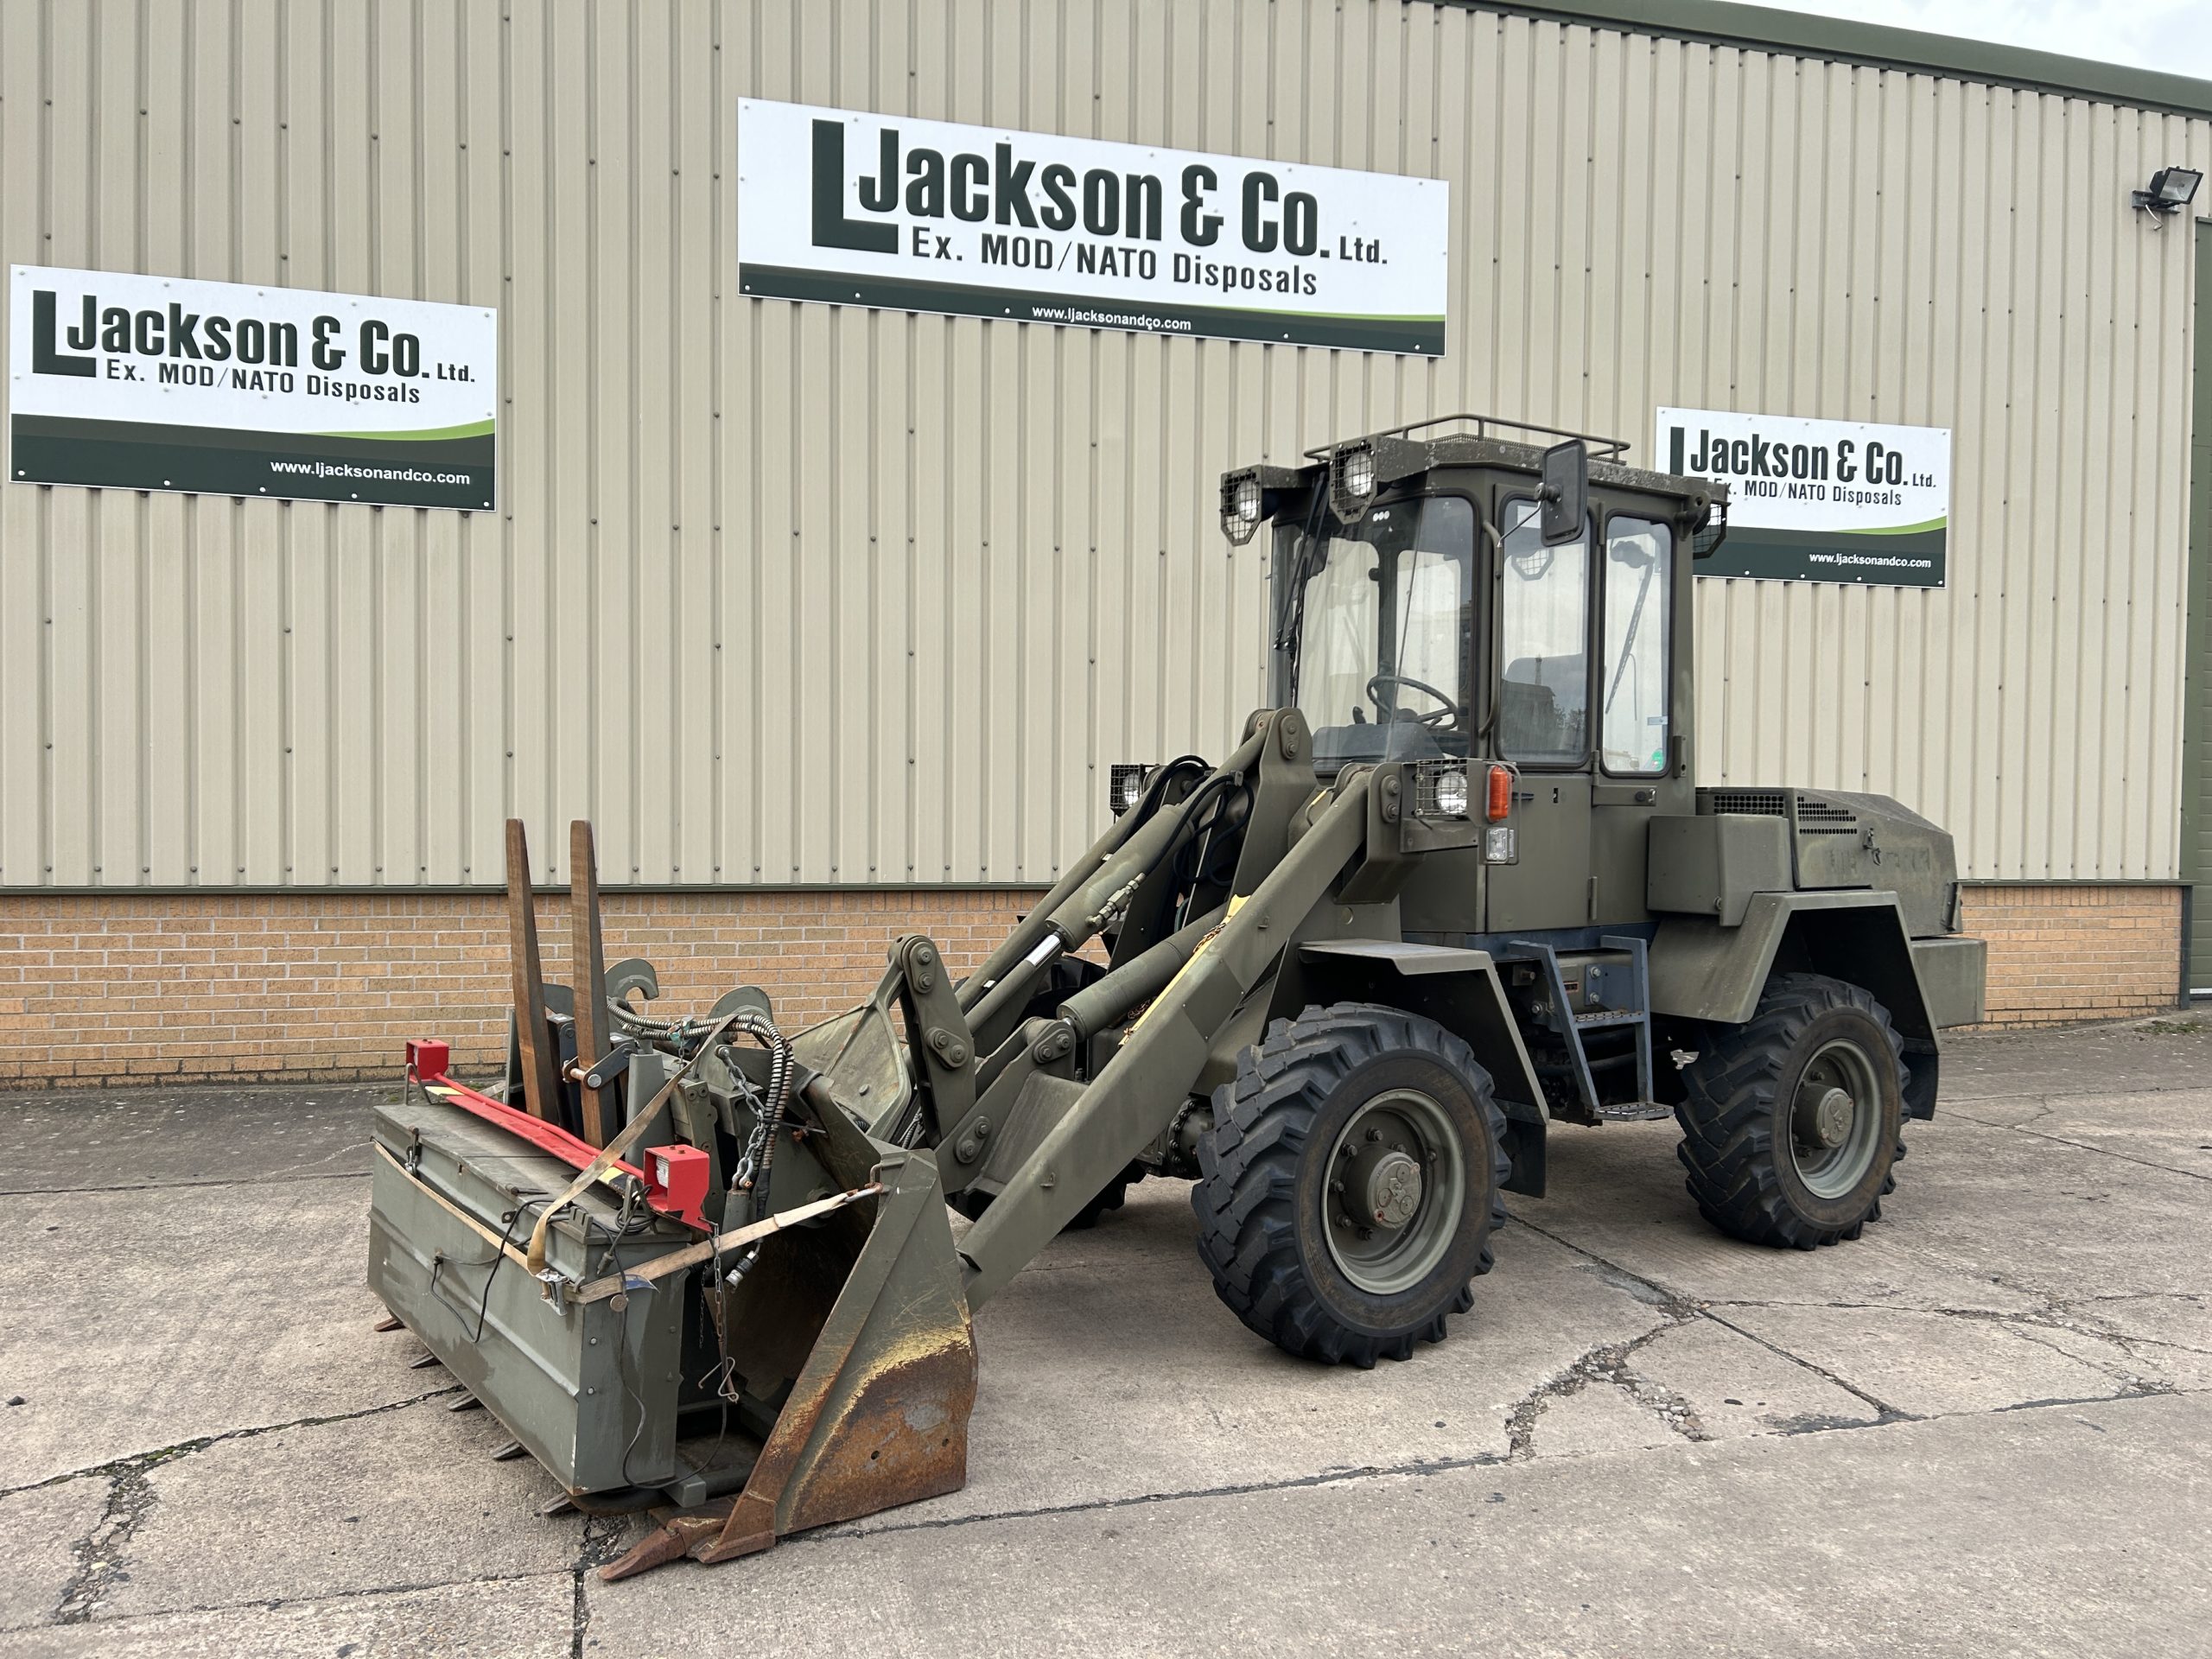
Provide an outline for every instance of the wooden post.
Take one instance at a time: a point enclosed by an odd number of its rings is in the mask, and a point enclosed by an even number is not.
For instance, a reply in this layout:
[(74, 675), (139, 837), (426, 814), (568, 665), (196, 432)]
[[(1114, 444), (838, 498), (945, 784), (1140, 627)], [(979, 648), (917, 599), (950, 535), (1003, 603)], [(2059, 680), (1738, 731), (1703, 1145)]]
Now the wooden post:
[[(609, 1035), (605, 971), (594, 834), (589, 821), (575, 820), (571, 825), (571, 977), (574, 987), (577, 1072), (588, 1072), (607, 1052)], [(606, 1144), (607, 1127), (606, 1091), (581, 1084), (582, 1138), (596, 1147)]]
[(524, 823), (512, 818), (506, 823), (507, 896), (512, 968), (513, 1009), (527, 1109), (536, 1118), (558, 1122), (563, 1116), (555, 1055), (549, 1052), (549, 1037), (540, 954), (535, 919), (531, 869)]

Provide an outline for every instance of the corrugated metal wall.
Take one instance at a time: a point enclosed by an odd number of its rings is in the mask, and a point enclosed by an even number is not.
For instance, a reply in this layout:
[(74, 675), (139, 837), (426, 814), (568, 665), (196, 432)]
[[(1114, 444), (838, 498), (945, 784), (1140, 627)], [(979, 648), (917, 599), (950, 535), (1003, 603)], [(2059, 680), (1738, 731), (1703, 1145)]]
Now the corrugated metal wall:
[[(1334, 436), (1465, 406), (1648, 439), (1658, 403), (1955, 426), (1952, 585), (1944, 594), (1707, 582), (1701, 596), (1700, 776), (1888, 790), (1957, 830), (1969, 873), (1984, 877), (2171, 877), (2177, 870), (2192, 238), (2129, 216), (2126, 193), (2167, 161), (2212, 168), (2208, 124), (2052, 96), (1394, 0), (825, 0), (631, 6), (621, 0), (0, 0), (0, 249), (9, 259), (498, 304), (505, 354), (500, 513), (460, 515), (10, 486), (0, 490), (0, 885), (447, 884), (495, 878), (499, 820), (519, 809), (556, 874), (569, 816), (595, 816), (610, 882), (1040, 882), (1097, 827), (1108, 762), (1220, 749), (1261, 690), (1262, 556), (1226, 548), (1211, 523), (1217, 472)], [(1450, 354), (1440, 363), (843, 310), (735, 296), (734, 121), (746, 94), (1449, 178), (1454, 213)]]

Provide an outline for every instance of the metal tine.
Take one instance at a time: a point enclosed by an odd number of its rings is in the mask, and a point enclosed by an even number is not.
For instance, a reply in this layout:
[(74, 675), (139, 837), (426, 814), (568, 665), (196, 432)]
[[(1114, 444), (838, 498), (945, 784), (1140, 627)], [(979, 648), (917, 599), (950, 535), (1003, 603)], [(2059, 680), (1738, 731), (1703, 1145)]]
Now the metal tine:
[(419, 1370), (441, 1363), (435, 1354), (427, 1352), (410, 1362), (410, 1369)]
[(482, 1402), (472, 1394), (466, 1394), (448, 1403), (446, 1408), (448, 1412), (457, 1413), (482, 1408)]
[[(606, 980), (594, 832), (588, 820), (572, 821), (570, 840), (571, 893), (570, 904), (571, 976), (574, 986), (577, 1076), (581, 1078), (607, 1053), (608, 1046)], [(582, 1137), (594, 1146), (604, 1146), (607, 1130), (606, 1091), (580, 1084)]]
[(385, 1317), (376, 1321), (371, 1329), (377, 1333), (387, 1333), (404, 1329), (404, 1322), (396, 1316), (387, 1313)]
[(527, 1454), (527, 1448), (519, 1441), (511, 1441), (494, 1450), (490, 1455), (493, 1460), (504, 1462), (515, 1459)]
[(524, 823), (512, 818), (506, 823), (507, 895), (512, 967), (514, 1017), (527, 1107), (531, 1115), (546, 1122), (558, 1122), (564, 1115), (554, 1056), (550, 1049), (543, 976), (532, 893), (532, 874)]

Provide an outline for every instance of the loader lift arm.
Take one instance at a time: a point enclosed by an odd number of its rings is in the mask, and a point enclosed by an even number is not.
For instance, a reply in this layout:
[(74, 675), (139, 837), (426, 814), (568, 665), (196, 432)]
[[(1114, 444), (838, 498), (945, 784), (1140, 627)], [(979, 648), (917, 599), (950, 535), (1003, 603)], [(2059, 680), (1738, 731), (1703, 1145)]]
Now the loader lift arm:
[[(1370, 772), (1348, 773), (1332, 797), (1316, 796), (1306, 723), (1295, 709), (1271, 712), (1230, 763), (1260, 771), (1260, 798), (1283, 797), (1268, 785), (1294, 779), (1296, 797), (1311, 798), (1307, 819), (1274, 830), (1287, 849), (1278, 861), (1257, 869), (1245, 863), (1224, 919), (1153, 1000), (1113, 1058), (1090, 1084), (1067, 1093), (1064, 1109), (960, 1245), (971, 1311), (997, 1292), (1067, 1224), (1084, 1203), (1167, 1127), (1190, 1096), (1220, 1031), (1271, 973), (1298, 926), (1365, 846)], [(1082, 896), (1123, 875), (1124, 859), (1109, 859), (1101, 872), (1055, 912), (1066, 918)], [(1075, 1034), (1065, 1021), (1035, 1021), (1029, 1034), (1032, 1053)], [(1089, 989), (1102, 1013), (1112, 1006), (1115, 974)], [(1131, 837), (1125, 857), (1141, 854), (1149, 825)], [(1144, 982), (1132, 974), (1132, 993)]]

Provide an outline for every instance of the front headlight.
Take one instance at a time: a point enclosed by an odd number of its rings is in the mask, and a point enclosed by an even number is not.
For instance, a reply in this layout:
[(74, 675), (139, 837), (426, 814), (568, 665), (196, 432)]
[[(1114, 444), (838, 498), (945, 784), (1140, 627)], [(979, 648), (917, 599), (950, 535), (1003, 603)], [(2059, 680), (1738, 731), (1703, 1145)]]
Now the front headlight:
[(1109, 770), (1109, 809), (1111, 816), (1117, 817), (1128, 810), (1142, 796), (1150, 766), (1140, 763), (1113, 763)]
[(1468, 816), (1470, 801), (1468, 777), (1463, 764), (1456, 761), (1428, 761), (1421, 763), (1414, 778), (1414, 815), (1421, 818), (1463, 818)]
[(1466, 817), (1469, 802), (1467, 777), (1464, 771), (1454, 770), (1442, 773), (1438, 778), (1435, 787), (1435, 804), (1440, 815), (1459, 817)]

